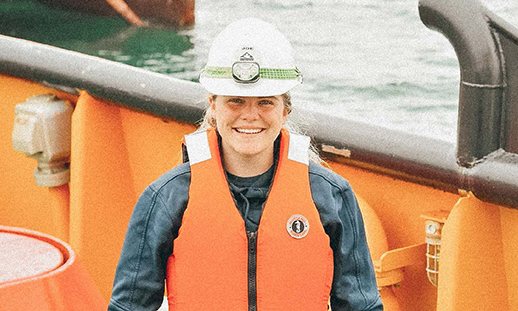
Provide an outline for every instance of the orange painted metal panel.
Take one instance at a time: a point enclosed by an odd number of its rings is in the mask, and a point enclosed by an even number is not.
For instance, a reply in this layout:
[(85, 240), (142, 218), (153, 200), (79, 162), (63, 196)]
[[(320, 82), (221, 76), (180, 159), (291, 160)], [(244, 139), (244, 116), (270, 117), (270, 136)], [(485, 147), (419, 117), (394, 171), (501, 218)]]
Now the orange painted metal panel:
[(127, 147), (129, 151), (128, 157), (134, 178), (134, 187), (138, 195), (153, 181), (161, 175), (173, 167), (182, 162), (181, 143), (183, 136), (194, 131), (196, 128), (193, 124), (180, 123), (174, 120), (156, 117), (144, 114), (128, 109), (121, 109), (120, 113)]
[(443, 228), (441, 255), (439, 274), (438, 299), (437, 311), (458, 310), (494, 310), (505, 311), (510, 310), (508, 298), (508, 289), (500, 213), (500, 207), (482, 202), (471, 196), (460, 199), (451, 212)]
[(167, 123), (160, 119), (146, 114), (139, 113), (99, 101), (83, 92), (78, 100), (72, 119), (72, 140), (70, 196), (70, 244), (78, 253), (89, 272), (97, 283), (106, 299), (110, 296), (113, 279), (127, 225), (138, 196), (149, 183), (177, 164), (180, 159), (180, 141), (183, 135), (193, 130), (193, 127), (174, 123)]
[(54, 228), (55, 233), (53, 236), (66, 242), (70, 241), (69, 240), (69, 205), (70, 201), (69, 190), (69, 186), (70, 185), (66, 184), (58, 187), (53, 187), (47, 188), (49, 193), (49, 212), (52, 223), (55, 225)]
[[(458, 195), (374, 173), (367, 170), (330, 161), (330, 166), (338, 173), (346, 178), (350, 183), (357, 195), (364, 199), (372, 208), (378, 216), (386, 233), (389, 250), (411, 246), (425, 242), (425, 220), (420, 217), (422, 214), (438, 210), (450, 210), (458, 200)], [(402, 310), (436, 311), (437, 289), (429, 283), (426, 274), (426, 258), (423, 252), (422, 260), (418, 263), (405, 267), (403, 279), (396, 287), (392, 288), (392, 292), (396, 297)]]
[[(36, 161), (13, 149), (11, 139), (14, 122), (14, 108), (16, 104), (24, 102), (28, 98), (35, 95), (50, 93), (57, 94), (63, 99), (63, 94), (57, 91), (46, 88), (38, 84), (12, 77), (0, 75), (0, 114), (1, 118), (0, 127), (0, 185), (2, 185), (2, 191), (0, 195), (0, 224), (4, 225), (28, 228), (56, 236), (66, 241), (68, 234), (64, 234), (61, 225), (65, 211), (57, 209), (49, 209), (53, 200), (59, 200), (46, 188), (39, 187), (34, 183), (33, 172), (37, 165)], [(73, 100), (73, 96), (68, 95), (66, 99)]]
[[(372, 208), (361, 196), (357, 196), (359, 206), (361, 210), (365, 226), (366, 239), (369, 246), (372, 259), (375, 267), (379, 266), (380, 258), (389, 251), (386, 234), (382, 224), (377, 214)], [(401, 310), (398, 301), (394, 294), (392, 285), (400, 282), (402, 278), (402, 270), (399, 269), (390, 271), (387, 273), (376, 271), (376, 276), (377, 284), (380, 289), (380, 294), (386, 310), (397, 311)]]
[(502, 232), (502, 239), (504, 250), (505, 268), (505, 272), (507, 279), (508, 291), (507, 289), (508, 294), (510, 311), (518, 311), (518, 232), (518, 211), (510, 208), (500, 207), (501, 228)]
[(363, 197), (357, 196), (358, 201), (362, 214), (365, 225), (366, 238), (369, 245), (371, 256), (374, 260), (379, 260), (383, 254), (389, 250), (386, 233), (380, 220), (378, 216), (371, 206), (367, 202)]

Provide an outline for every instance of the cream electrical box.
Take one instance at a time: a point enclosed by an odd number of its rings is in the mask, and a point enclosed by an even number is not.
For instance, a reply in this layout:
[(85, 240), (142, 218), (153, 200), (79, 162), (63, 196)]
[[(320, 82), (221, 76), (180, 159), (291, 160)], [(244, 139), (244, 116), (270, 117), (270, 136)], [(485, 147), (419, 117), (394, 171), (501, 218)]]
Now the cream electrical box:
[(54, 187), (68, 183), (70, 178), (68, 165), (70, 156), (71, 144), (71, 119), (73, 108), (70, 103), (63, 100), (57, 99), (55, 95), (46, 94), (32, 97), (26, 100), (26, 102), (16, 105), (15, 110), (15, 119), (12, 137), (13, 148), (18, 151), (22, 152), (28, 156), (34, 158), (38, 161), (38, 167), (34, 170), (34, 175), (37, 184), (41, 186)]

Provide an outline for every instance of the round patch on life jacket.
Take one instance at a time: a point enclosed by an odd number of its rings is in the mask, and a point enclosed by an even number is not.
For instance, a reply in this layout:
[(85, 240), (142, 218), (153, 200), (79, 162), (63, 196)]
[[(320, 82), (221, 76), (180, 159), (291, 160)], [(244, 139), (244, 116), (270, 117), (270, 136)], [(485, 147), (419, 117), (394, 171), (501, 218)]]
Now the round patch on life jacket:
[(294, 238), (299, 239), (303, 238), (308, 234), (309, 228), (309, 223), (307, 219), (303, 216), (301, 215), (293, 215), (288, 219), (287, 224), (287, 230), (290, 235)]

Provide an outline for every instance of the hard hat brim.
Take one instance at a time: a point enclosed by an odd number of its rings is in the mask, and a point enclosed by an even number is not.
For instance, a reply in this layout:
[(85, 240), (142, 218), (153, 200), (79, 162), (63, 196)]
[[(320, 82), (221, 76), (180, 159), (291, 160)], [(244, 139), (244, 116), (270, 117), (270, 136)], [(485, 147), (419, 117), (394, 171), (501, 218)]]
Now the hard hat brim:
[(239, 83), (232, 79), (202, 77), (200, 79), (200, 84), (210, 93), (215, 95), (228, 96), (259, 97), (282, 95), (301, 83), (300, 79), (283, 80), (267, 79), (260, 79), (256, 82), (252, 83)]

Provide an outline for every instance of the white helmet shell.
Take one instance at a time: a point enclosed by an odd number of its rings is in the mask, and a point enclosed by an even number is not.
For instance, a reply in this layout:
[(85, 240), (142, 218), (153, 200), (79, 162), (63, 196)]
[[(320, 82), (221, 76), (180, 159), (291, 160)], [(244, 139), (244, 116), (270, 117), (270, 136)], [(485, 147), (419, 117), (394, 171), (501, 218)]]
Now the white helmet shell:
[(256, 18), (245, 18), (229, 24), (215, 39), (209, 52), (207, 64), (202, 70), (200, 76), (200, 82), (208, 92), (216, 95), (231, 96), (273, 96), (283, 94), (302, 82), (302, 76), (297, 68), (293, 57), (292, 48), (286, 37), (271, 24)]

